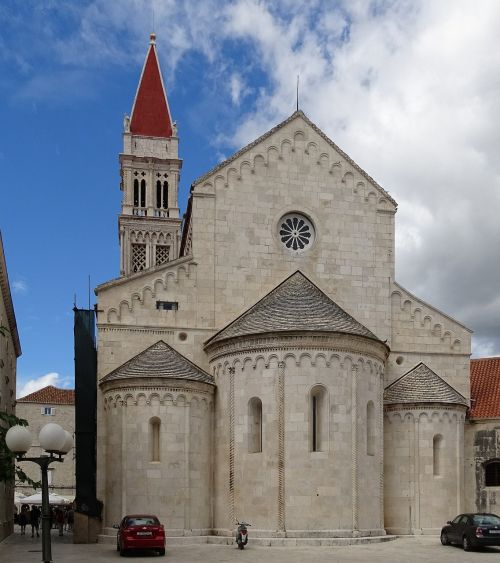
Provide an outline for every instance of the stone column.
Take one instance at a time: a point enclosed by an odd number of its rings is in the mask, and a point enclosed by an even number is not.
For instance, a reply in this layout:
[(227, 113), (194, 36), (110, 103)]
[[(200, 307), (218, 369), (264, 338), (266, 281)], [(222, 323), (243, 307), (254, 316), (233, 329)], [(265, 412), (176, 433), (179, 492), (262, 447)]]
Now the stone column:
[(184, 517), (184, 531), (191, 529), (190, 517), (191, 505), (190, 471), (190, 403), (186, 402), (184, 406), (185, 415), (184, 417), (185, 421), (184, 426), (184, 448), (185, 480), (185, 492), (184, 496), (185, 500)]
[(379, 478), (379, 506), (380, 514), (379, 518), (380, 522), (380, 529), (384, 530), (384, 426), (383, 403), (384, 375), (383, 369), (381, 370), (380, 375), (378, 394), (378, 420), (379, 442), (378, 446)]
[(121, 488), (121, 510), (123, 515), (127, 514), (127, 434), (126, 430), (127, 424), (127, 415), (126, 417), (127, 408), (126, 401), (121, 401), (120, 404), (122, 408), (121, 425), (121, 451), (122, 455), (121, 464), (121, 475), (122, 479)]
[(278, 431), (278, 521), (278, 532), (284, 535), (286, 530), (285, 513), (285, 387), (284, 383), (285, 367), (285, 361), (278, 362), (277, 395)]
[(235, 455), (235, 431), (234, 427), (235, 423), (235, 403), (234, 390), (235, 368), (230, 366), (229, 371), (230, 386), (229, 384), (229, 504), (228, 509), (229, 529), (232, 529), (235, 523), (235, 510), (234, 501), (235, 495), (234, 491), (235, 483), (235, 463), (234, 459)]
[(353, 365), (351, 368), (351, 477), (352, 499), (352, 521), (353, 537), (359, 536), (358, 499), (358, 443), (357, 410), (357, 384), (358, 366)]
[(420, 435), (419, 417), (418, 413), (415, 413), (414, 418), (414, 449), (413, 453), (414, 463), (414, 492), (415, 490), (414, 499), (415, 525), (414, 533), (421, 534), (420, 511), (420, 461), (419, 457)]

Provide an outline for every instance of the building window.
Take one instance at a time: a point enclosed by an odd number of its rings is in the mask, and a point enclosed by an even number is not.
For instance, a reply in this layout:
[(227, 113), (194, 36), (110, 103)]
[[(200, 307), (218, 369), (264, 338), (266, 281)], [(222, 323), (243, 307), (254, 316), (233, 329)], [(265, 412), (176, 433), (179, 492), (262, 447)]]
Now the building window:
[(163, 184), (159, 179), (156, 185), (156, 206), (159, 210), (160, 208), (167, 209), (168, 207), (168, 182), (163, 180)]
[(367, 428), (367, 454), (372, 456), (375, 455), (375, 409), (373, 401), (369, 401), (367, 404), (366, 412)]
[(158, 417), (154, 417), (150, 419), (150, 460), (153, 462), (160, 462), (160, 428), (161, 422)]
[(262, 452), (262, 403), (260, 399), (254, 396), (248, 403), (248, 449), (249, 453), (255, 453)]
[(310, 400), (310, 446), (312, 452), (326, 451), (327, 435), (327, 425), (328, 416), (327, 407), (327, 391), (323, 386), (319, 385), (311, 389)]
[(493, 487), (500, 486), (500, 461), (496, 460), (486, 462), (485, 467), (485, 486)]
[(132, 244), (132, 256), (131, 258), (132, 264), (131, 264), (133, 272), (137, 272), (142, 271), (146, 269), (146, 244)]
[(308, 249), (313, 243), (315, 236), (314, 228), (310, 220), (302, 214), (298, 213), (290, 213), (283, 216), (279, 223), (279, 237), (283, 246), (291, 251), (302, 252)]
[(143, 178), (141, 181), (140, 200), (140, 206), (142, 207), (146, 207), (146, 182)]
[(156, 301), (156, 309), (161, 310), (178, 310), (178, 302), (160, 301)]
[(156, 265), (160, 265), (168, 262), (169, 260), (170, 246), (166, 245), (156, 245), (155, 254), (155, 263)]
[(50, 416), (55, 415), (55, 408), (53, 407), (42, 407), (41, 410), (41, 414), (43, 415)]
[(442, 435), (438, 434), (433, 437), (433, 476), (440, 476), (442, 473), (442, 466), (441, 468), (442, 460), (442, 449), (443, 439)]
[(134, 179), (134, 192), (133, 203), (134, 207), (139, 207), (139, 181), (138, 179)]

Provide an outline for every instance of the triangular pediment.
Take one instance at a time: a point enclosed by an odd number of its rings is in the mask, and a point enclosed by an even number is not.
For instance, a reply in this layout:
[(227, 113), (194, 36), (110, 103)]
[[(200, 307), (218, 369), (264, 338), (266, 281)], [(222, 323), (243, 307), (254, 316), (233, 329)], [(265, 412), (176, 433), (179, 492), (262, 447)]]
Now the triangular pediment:
[(424, 363), (420, 363), (387, 387), (384, 394), (384, 404), (431, 403), (443, 403), (467, 405), (467, 400), (451, 386), (447, 383)]
[(100, 383), (118, 380), (129, 379), (161, 378), (174, 379), (179, 379), (204, 382), (205, 383), (214, 384), (212, 376), (200, 368), (162, 340), (156, 343), (131, 359), (105, 376)]
[(376, 336), (339, 306), (300, 271), (297, 271), (235, 320), (207, 341), (207, 345), (231, 338), (274, 332), (330, 332), (356, 335), (378, 340)]
[(265, 142), (269, 138), (295, 120), (300, 120), (315, 132), (342, 158), (354, 169), (370, 183), (375, 189), (379, 191), (381, 196), (387, 200), (396, 208), (397, 203), (384, 188), (383, 188), (334, 142), (316, 125), (304, 114), (302, 110), (297, 110), (292, 115), (282, 122), (274, 127), (264, 134), (235, 153), (230, 157), (220, 163), (205, 174), (194, 181), (192, 185), (192, 191), (195, 186), (204, 182), (221, 170), (247, 153), (248, 153), (258, 145)]

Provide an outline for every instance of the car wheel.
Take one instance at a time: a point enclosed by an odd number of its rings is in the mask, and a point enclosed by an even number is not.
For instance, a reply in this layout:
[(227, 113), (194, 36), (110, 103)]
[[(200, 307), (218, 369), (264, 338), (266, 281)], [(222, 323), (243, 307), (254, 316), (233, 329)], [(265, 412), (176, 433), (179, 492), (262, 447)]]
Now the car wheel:
[(443, 546), (444, 544), (445, 546), (450, 544), (447, 534), (444, 532), (442, 532), (440, 538), (440, 540)]
[(160, 556), (164, 556), (165, 554), (165, 548), (161, 548), (163, 549), (158, 550), (158, 552)]
[(467, 537), (468, 536), (464, 536), (462, 542), (462, 546), (464, 551), (471, 551), (472, 549), (472, 545), (470, 541)]
[(120, 556), (124, 557), (125, 555), (126, 557), (126, 553), (127, 553), (125, 549), (121, 548), (119, 550)]

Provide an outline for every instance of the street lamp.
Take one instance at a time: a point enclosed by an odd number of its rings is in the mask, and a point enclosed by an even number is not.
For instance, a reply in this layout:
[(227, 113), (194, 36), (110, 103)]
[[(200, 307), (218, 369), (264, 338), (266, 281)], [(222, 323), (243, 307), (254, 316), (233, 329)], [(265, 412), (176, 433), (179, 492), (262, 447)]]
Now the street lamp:
[(49, 498), (48, 481), (48, 466), (53, 462), (63, 462), (63, 455), (67, 454), (73, 446), (73, 439), (70, 433), (57, 424), (49, 423), (42, 427), (39, 434), (39, 444), (49, 454), (38, 457), (24, 457), (32, 444), (32, 435), (25, 426), (13, 426), (7, 431), (5, 439), (7, 447), (15, 454), (17, 461), (30, 461), (38, 464), (41, 468), (42, 480), (42, 559), (44, 563), (52, 563)]

